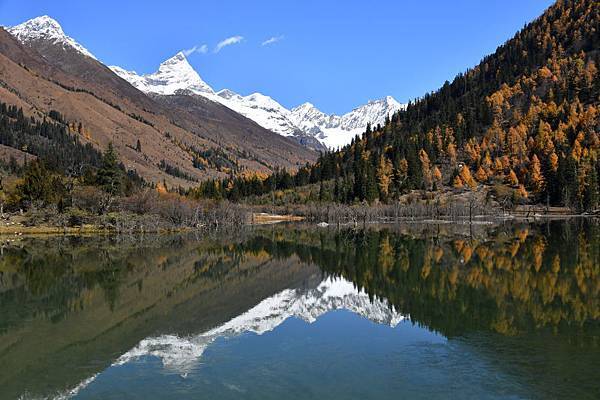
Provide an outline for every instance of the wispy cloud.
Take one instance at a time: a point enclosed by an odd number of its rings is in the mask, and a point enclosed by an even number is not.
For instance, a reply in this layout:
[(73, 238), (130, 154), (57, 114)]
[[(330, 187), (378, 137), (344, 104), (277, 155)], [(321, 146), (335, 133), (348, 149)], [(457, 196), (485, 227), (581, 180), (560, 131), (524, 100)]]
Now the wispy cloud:
[(241, 36), (234, 36), (225, 39), (218, 43), (214, 51), (216, 53), (217, 53), (222, 49), (227, 46), (233, 45), (242, 42), (244, 38)]
[(197, 45), (189, 49), (186, 49), (182, 50), (183, 54), (187, 57), (192, 54), (195, 53), (199, 53), (203, 54), (207, 53), (209, 47), (205, 44), (199, 46)]
[(280, 36), (275, 36), (268, 39), (262, 42), (261, 46), (267, 46), (275, 43), (280, 41), (284, 39), (284, 36), (282, 35), (278, 35)]

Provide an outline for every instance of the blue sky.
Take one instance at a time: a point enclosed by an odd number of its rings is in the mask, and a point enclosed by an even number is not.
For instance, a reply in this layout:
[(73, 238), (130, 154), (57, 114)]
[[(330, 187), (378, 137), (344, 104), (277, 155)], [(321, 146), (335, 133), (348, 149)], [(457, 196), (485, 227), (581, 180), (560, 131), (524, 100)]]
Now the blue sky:
[[(344, 113), (369, 100), (391, 95), (402, 103), (435, 89), (461, 71), (478, 63), (483, 56), (492, 52), (525, 24), (540, 15), (552, 2), (548, 0), (487, 0), (419, 1), (415, 0), (273, 1), (226, 0), (216, 1), (128, 1), (124, 0), (86, 1), (53, 0), (49, 1), (0, 0), (0, 25), (14, 25), (33, 17), (46, 14), (58, 20), (67, 34), (75, 38), (107, 65), (115, 64), (142, 73), (153, 72), (163, 60), (183, 49), (198, 49), (187, 58), (204, 79), (215, 89), (229, 88), (243, 95), (258, 91), (271, 96), (288, 108), (309, 100), (324, 112)], [(242, 37), (236, 42), (216, 52), (217, 44), (228, 38)], [(262, 44), (271, 38), (277, 38), (269, 44)]]

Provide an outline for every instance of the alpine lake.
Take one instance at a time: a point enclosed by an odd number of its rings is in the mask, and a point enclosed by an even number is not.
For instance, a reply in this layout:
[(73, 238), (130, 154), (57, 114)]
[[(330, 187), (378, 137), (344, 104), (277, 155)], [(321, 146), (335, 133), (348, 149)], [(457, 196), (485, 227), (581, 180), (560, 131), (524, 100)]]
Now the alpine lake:
[(600, 399), (600, 224), (589, 219), (527, 223), (378, 225), (363, 227), (319, 227), (300, 224), (279, 224), (179, 235), (111, 236), (70, 236), (3, 240), (0, 258), (0, 399), (498, 399)]

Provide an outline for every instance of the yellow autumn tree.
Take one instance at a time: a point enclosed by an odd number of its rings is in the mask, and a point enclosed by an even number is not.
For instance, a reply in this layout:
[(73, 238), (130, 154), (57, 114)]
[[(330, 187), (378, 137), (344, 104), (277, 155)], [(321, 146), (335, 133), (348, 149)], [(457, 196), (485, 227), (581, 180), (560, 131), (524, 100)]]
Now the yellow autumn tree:
[(542, 191), (544, 186), (544, 178), (541, 169), (541, 165), (538, 157), (534, 154), (531, 161), (530, 166), (530, 184), (534, 191), (538, 193)]
[(482, 166), (479, 166), (479, 167), (475, 174), (475, 178), (478, 181), (483, 183), (487, 181), (488, 177), (488, 176), (486, 172)]
[(452, 165), (454, 165), (456, 162), (457, 158), (457, 154), (456, 145), (453, 143), (449, 143), (446, 151)]
[(421, 162), (422, 172), (423, 176), (423, 180), (426, 185), (427, 189), (431, 188), (433, 182), (432, 177), (432, 175), (430, 165), (430, 160), (428, 155), (426, 151), (422, 149), (419, 152), (419, 158)]
[(393, 167), (391, 161), (382, 155), (381, 155), (379, 159), (377, 170), (377, 179), (380, 192), (384, 201), (389, 195), (389, 189), (392, 179), (392, 175)]
[(443, 177), (442, 178), (442, 174), (440, 170), (437, 166), (435, 166), (432, 171), (432, 178), (435, 184), (439, 186), (440, 185), (441, 185)]
[(552, 130), (550, 126), (547, 122), (540, 121), (538, 128), (537, 135), (535, 139), (537, 149), (547, 155), (554, 151), (554, 145), (552, 139)]
[(459, 175), (464, 185), (466, 185), (472, 188), (476, 187), (476, 183), (474, 179), (468, 166), (465, 163), (460, 170)]
[(512, 186), (517, 186), (519, 183), (519, 181), (513, 169), (510, 169), (509, 173), (506, 178), (507, 183)]
[(549, 160), (550, 166), (553, 172), (557, 172), (558, 168), (558, 162), (559, 160), (557, 154), (554, 152), (552, 152), (549, 157)]

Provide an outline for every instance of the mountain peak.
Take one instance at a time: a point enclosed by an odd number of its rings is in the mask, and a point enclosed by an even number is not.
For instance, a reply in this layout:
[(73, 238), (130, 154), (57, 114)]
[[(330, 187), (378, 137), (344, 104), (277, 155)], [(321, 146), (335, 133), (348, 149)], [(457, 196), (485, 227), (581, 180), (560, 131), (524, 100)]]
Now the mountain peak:
[(191, 66), (188, 61), (185, 55), (182, 51), (180, 51), (170, 58), (164, 61), (161, 65), (171, 65), (184, 64), (190, 67), (191, 69)]
[(154, 73), (140, 76), (131, 71), (127, 71), (119, 67), (110, 67), (117, 75), (126, 80), (141, 91), (155, 93), (165, 95), (171, 95), (176, 93), (181, 90), (188, 90), (193, 93), (199, 95), (214, 94), (213, 90), (208, 84), (204, 82), (200, 76), (189, 63), (184, 53), (181, 51), (161, 63), (158, 70)]
[(387, 104), (400, 105), (400, 104), (396, 99), (391, 96), (388, 95), (383, 99)]
[(216, 94), (222, 98), (229, 100), (233, 98), (240, 98), (242, 97), (238, 94), (229, 89), (223, 89), (216, 93)]
[(401, 105), (396, 99), (389, 95), (382, 98), (368, 101), (367, 105), (384, 105), (394, 107), (400, 107)]
[(307, 102), (305, 102), (293, 108), (291, 111), (294, 112), (302, 110), (307, 110), (314, 109), (316, 108), (313, 103)]
[(84, 47), (72, 38), (65, 34), (60, 24), (54, 19), (46, 15), (44, 15), (29, 20), (13, 27), (9, 27), (7, 31), (17, 38), (22, 43), (27, 44), (32, 41), (41, 40), (49, 41), (55, 44), (61, 44), (65, 47), (70, 47), (83, 54), (96, 60), (96, 57)]
[(42, 32), (48, 34), (66, 36), (63, 31), (61, 26), (56, 20), (52, 18), (47, 15), (36, 17), (26, 21), (10, 29), (18, 29), (23, 32), (26, 28), (30, 32)]

